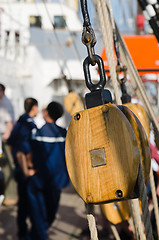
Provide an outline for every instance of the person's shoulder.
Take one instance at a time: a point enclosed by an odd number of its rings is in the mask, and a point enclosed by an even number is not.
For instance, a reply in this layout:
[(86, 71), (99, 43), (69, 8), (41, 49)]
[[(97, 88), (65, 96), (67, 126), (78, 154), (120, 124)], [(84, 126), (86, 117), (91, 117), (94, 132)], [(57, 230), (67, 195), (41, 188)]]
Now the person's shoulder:
[(67, 129), (63, 128), (55, 123), (45, 123), (39, 130), (39, 132), (43, 135), (50, 135), (54, 136), (52, 135), (59, 136), (57, 135), (62, 136), (66, 136), (66, 130)]
[(28, 122), (29, 116), (28, 114), (24, 113), (19, 117), (18, 122), (22, 124), (26, 124)]
[(55, 126), (59, 131), (65, 135), (67, 131), (66, 130), (66, 129), (56, 124), (55, 125)]
[(60, 130), (65, 132), (66, 130), (66, 129), (56, 124), (54, 125), (57, 126), (58, 130), (59, 128)]
[(31, 127), (31, 129), (36, 128), (36, 125), (33, 119), (26, 113), (25, 113), (21, 115), (18, 121), (21, 125), (25, 126), (30, 129)]
[(24, 113), (19, 117), (18, 121), (22, 121), (26, 119), (27, 118), (27, 114), (25, 113)]

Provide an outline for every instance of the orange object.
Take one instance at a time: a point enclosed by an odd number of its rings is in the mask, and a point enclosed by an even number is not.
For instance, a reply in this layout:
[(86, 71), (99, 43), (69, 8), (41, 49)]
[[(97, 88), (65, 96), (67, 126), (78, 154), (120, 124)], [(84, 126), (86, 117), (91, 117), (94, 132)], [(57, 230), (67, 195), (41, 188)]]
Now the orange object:
[[(129, 50), (131, 56), (138, 71), (140, 76), (151, 73), (159, 74), (159, 49), (158, 42), (155, 36), (153, 35), (135, 35), (133, 36), (123, 36), (123, 38)], [(104, 62), (104, 67), (106, 72), (109, 72), (105, 50), (104, 48), (103, 48), (101, 56)]]

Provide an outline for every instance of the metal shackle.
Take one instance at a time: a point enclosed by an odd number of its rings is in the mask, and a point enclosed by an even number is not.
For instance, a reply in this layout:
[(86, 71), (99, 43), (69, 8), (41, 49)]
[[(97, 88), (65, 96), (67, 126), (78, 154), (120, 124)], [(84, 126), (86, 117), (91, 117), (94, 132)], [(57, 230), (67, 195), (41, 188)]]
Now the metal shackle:
[(97, 84), (93, 84), (91, 80), (90, 69), (89, 71), (89, 66), (91, 63), (91, 59), (88, 57), (84, 60), (83, 65), (85, 80), (87, 88), (92, 92), (100, 89), (103, 89), (106, 83), (106, 76), (105, 74), (103, 61), (101, 57), (97, 55), (93, 55), (93, 59), (94, 57), (95, 62), (98, 66), (99, 73), (100, 79), (98, 83)]

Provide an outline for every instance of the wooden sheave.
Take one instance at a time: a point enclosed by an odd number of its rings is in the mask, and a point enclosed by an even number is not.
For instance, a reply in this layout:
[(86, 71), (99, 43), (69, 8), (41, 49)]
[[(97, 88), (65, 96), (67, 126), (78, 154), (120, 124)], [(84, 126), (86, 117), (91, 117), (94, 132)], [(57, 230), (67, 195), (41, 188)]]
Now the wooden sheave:
[(64, 101), (64, 105), (67, 112), (71, 115), (84, 109), (84, 106), (82, 101), (80, 97), (76, 92), (72, 91), (73, 92), (69, 92), (69, 93), (66, 97), (65, 95)]
[(137, 119), (138, 118), (142, 125), (146, 133), (148, 139), (149, 139), (150, 133), (150, 125), (149, 121), (148, 116), (144, 108), (141, 104), (137, 103), (132, 103), (130, 102), (123, 105), (127, 107), (136, 115)]
[(129, 219), (130, 215), (130, 210), (129, 206), (128, 201), (123, 201), (119, 202), (115, 202), (106, 204), (101, 204), (101, 208), (102, 212), (107, 219), (107, 220), (113, 224), (118, 224), (124, 221)]
[(145, 180), (145, 184), (147, 184), (149, 178), (151, 161), (151, 155), (150, 151), (149, 142), (147, 136), (143, 127), (141, 123), (134, 113), (127, 107), (122, 105), (123, 106), (118, 106), (120, 109), (122, 111), (129, 121), (134, 131), (137, 141), (140, 152), (140, 154), (143, 166), (144, 176)]
[(127, 118), (117, 106), (109, 103), (104, 105), (82, 111), (81, 111), (73, 116), (68, 129), (66, 140), (66, 162), (69, 175), (73, 185), (80, 196), (86, 203), (99, 203), (108, 202), (127, 199), (131, 197), (137, 179), (140, 154), (136, 138), (133, 130)]
[[(124, 106), (119, 106), (120, 110), (122, 111), (129, 121), (134, 131), (137, 141), (140, 152), (141, 159), (143, 164), (144, 175), (145, 179), (145, 183), (147, 184), (149, 178), (150, 168), (151, 159), (149, 146), (148, 139), (145, 132), (147, 132), (148, 136), (149, 136), (149, 124), (148, 119), (146, 113), (144, 109), (140, 104), (136, 104), (128, 103), (129, 104), (124, 104)], [(128, 219), (130, 215), (130, 211), (129, 206), (127, 201), (123, 201), (116, 204), (114, 203), (106, 204), (102, 204), (101, 207), (102, 211), (105, 216), (111, 223), (116, 224)], [(144, 123), (142, 127), (141, 122)], [(136, 116), (137, 114), (138, 118)]]

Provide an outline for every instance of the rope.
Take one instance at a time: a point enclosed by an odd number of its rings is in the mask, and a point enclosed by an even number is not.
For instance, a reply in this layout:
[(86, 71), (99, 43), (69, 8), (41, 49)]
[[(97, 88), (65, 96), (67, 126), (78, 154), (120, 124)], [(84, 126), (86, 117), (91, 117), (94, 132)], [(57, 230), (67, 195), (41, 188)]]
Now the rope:
[(87, 204), (86, 207), (87, 216), (88, 224), (90, 232), (91, 240), (98, 240), (98, 235), (96, 226), (95, 217), (93, 215), (93, 205), (89, 204)]
[(142, 167), (142, 163), (140, 159), (139, 166), (139, 170), (137, 182), (139, 191), (139, 197), (141, 200), (142, 213), (144, 226), (145, 226), (145, 231), (146, 239), (150, 240), (154, 240), (152, 232), (152, 228), (150, 219), (150, 215), (149, 213), (147, 197), (145, 185), (143, 172)]
[(147, 112), (148, 112), (149, 116), (153, 121), (155, 126), (159, 133), (159, 124), (156, 118), (154, 111), (153, 111), (150, 103), (148, 99), (147, 98), (144, 86), (140, 77), (138, 73), (136, 68), (135, 67), (132, 59), (130, 55), (126, 45), (117, 27), (116, 26), (119, 41), (120, 43), (119, 50), (120, 48), (120, 55), (123, 63), (127, 65), (128, 66), (128, 70), (131, 80), (132, 81), (137, 92), (145, 107)]
[[(82, 42), (85, 46), (86, 45), (89, 57), (92, 62), (91, 64), (94, 65), (94, 61), (93, 57), (94, 53), (94, 46), (96, 43), (96, 39), (93, 28), (91, 26), (89, 15), (87, 7), (87, 0), (80, 0), (81, 8), (83, 16), (84, 22), (83, 27), (82, 38)], [(88, 225), (89, 227), (91, 240), (98, 240), (98, 235), (96, 225), (95, 218), (93, 215), (93, 204), (85, 204), (87, 215)], [(88, 43), (90, 43), (90, 47), (88, 48), (87, 42)], [(87, 38), (86, 36), (87, 34)], [(89, 38), (88, 36), (89, 34)], [(88, 41), (85, 41), (86, 40)], [(105, 75), (104, 76), (105, 78)]]
[[(107, 54), (107, 58), (111, 76), (113, 81), (115, 78), (116, 83), (117, 83), (116, 79), (116, 75), (114, 65), (114, 60), (112, 55), (113, 51), (112, 44), (113, 46), (111, 35), (112, 37), (112, 28), (110, 25), (108, 10), (109, 6), (106, 7), (106, 2), (101, 0), (100, 1), (94, 0), (95, 5), (96, 4), (99, 17), (99, 21), (101, 26), (102, 31), (105, 50)], [(146, 238), (150, 240), (153, 239), (152, 230), (149, 213), (148, 209), (148, 205), (146, 192), (144, 182), (143, 171), (142, 173), (141, 159), (140, 161), (140, 162), (138, 182), (139, 193), (142, 200), (141, 203), (142, 203), (143, 219), (145, 227)], [(141, 233), (142, 225), (141, 218), (140, 214), (139, 203), (131, 199), (130, 203), (131, 207), (134, 217), (135, 227), (137, 234), (137, 235), (140, 239), (144, 239), (144, 235), (142, 231)], [(116, 97), (117, 104), (121, 104), (121, 101), (119, 97)], [(117, 85), (113, 82), (115, 93), (116, 96), (117, 86)], [(132, 63), (131, 68), (135, 69), (134, 65)], [(125, 60), (125, 64), (129, 64), (126, 62)], [(104, 21), (106, 22), (104, 25)], [(146, 103), (147, 99), (145, 99)]]
[[(110, 24), (110, 23), (106, 6), (99, 1), (94, 0), (95, 5), (96, 5), (102, 32), (105, 50), (107, 54), (107, 58), (110, 71), (110, 73), (113, 83), (116, 99), (117, 104), (122, 104), (121, 101), (119, 94), (118, 86), (117, 85), (116, 70), (114, 62), (115, 60), (113, 54), (110, 53), (113, 53), (113, 39), (109, 36), (112, 36), (112, 28)], [(141, 226), (142, 225), (141, 220), (139, 205), (139, 203), (133, 200), (130, 200), (131, 209), (134, 209), (131, 211), (135, 213), (136, 214), (132, 214), (135, 225), (134, 227), (135, 227), (136, 232), (139, 232), (139, 234), (137, 234), (137, 237), (140, 233), (141, 238), (141, 240), (144, 240), (144, 236), (143, 229)], [(103, 17), (102, 9), (104, 10), (105, 8), (105, 14)], [(105, 22), (109, 24), (109, 28), (105, 23)], [(114, 20), (112, 20), (111, 19), (112, 23), (114, 23)], [(111, 10), (110, 9), (111, 14), (112, 14)], [(113, 18), (111, 15), (111, 18), (112, 19)]]
[[(129, 64), (129, 69), (128, 69), (131, 79), (134, 84), (143, 103), (150, 117), (151, 118), (155, 129), (159, 132), (159, 125), (157, 121), (156, 117), (151, 107), (150, 103), (147, 98), (143, 83), (142, 82), (140, 77), (135, 67), (134, 66), (133, 61), (123, 40), (121, 36), (119, 30), (118, 33), (119, 39), (121, 46), (121, 50), (120, 48), (121, 53), (121, 57), (124, 62), (127, 62), (128, 66)], [(154, 180), (152, 176), (151, 169), (150, 171), (150, 182), (152, 191), (152, 195), (154, 206), (157, 229), (158, 235), (159, 238), (159, 222), (158, 215), (159, 217), (158, 206), (158, 202), (156, 196)]]
[(117, 65), (120, 66), (121, 66), (120, 55), (119, 49), (119, 45), (117, 36), (115, 27), (115, 23), (113, 15), (113, 13), (111, 5), (110, 0), (108, 0), (108, 3), (107, 3), (109, 11), (111, 23), (112, 27), (113, 35), (114, 46), (117, 59)]
[(113, 224), (110, 224), (111, 229), (113, 233), (116, 240), (121, 240), (121, 239), (116, 228)]
[[(128, 220), (127, 220), (132, 230), (132, 231), (134, 234), (135, 236), (135, 229), (132, 216), (130, 216)], [(130, 206), (130, 205), (129, 204), (129, 206)]]
[(121, 102), (117, 80), (116, 70), (115, 59), (113, 51), (113, 36), (112, 34), (110, 21), (107, 9), (105, 3), (105, 1), (101, 0), (94, 0), (94, 4), (96, 5), (98, 16), (99, 21), (101, 29), (104, 45), (106, 51), (108, 64), (111, 78), (112, 80), (114, 91), (115, 96), (116, 100), (117, 103), (121, 104)]
[(133, 222), (136, 238), (141, 240), (145, 240), (145, 236), (144, 234), (143, 227), (141, 219), (140, 210), (139, 203), (138, 199), (135, 199), (127, 201), (129, 202), (129, 205), (130, 209)]
[(158, 217), (159, 215), (158, 202), (156, 194), (156, 190), (155, 185), (153, 172), (151, 167), (150, 169), (150, 180), (151, 188), (152, 196), (154, 207), (155, 217), (156, 219), (157, 233), (159, 239), (159, 217)]
[[(141, 160), (140, 160), (138, 184), (140, 197), (141, 197), (141, 202), (143, 214), (143, 219), (145, 227), (145, 234), (146, 232), (147, 239), (153, 239), (152, 230), (150, 219), (148, 207), (147, 196), (145, 188), (144, 179), (141, 163)], [(146, 95), (143, 90), (143, 85), (142, 87), (140, 83), (141, 92), (146, 103), (147, 104), (149, 103), (147, 99)], [(139, 208), (137, 211), (137, 204), (136, 206), (134, 205), (133, 207), (136, 213), (135, 214), (139, 215)], [(139, 74), (137, 72), (137, 71), (133, 64), (130, 66), (134, 69), (132, 70), (136, 70), (135, 73)], [(144, 239), (144, 237), (140, 230), (140, 237), (141, 235)], [(135, 221), (135, 225), (137, 223), (138, 221)], [(158, 212), (156, 216), (157, 218), (158, 214)], [(158, 211), (158, 207), (156, 207), (157, 209)], [(155, 189), (156, 188), (152, 189), (155, 190)], [(132, 199), (131, 203), (133, 201)], [(141, 229), (140, 226), (139, 229)], [(111, 9), (110, 12), (111, 14)], [(140, 81), (141, 83), (141, 80)], [(157, 204), (158, 206), (158, 203)]]
[[(144, 240), (145, 238), (143, 230), (141, 218), (140, 213), (139, 201), (136, 199), (132, 199), (134, 200), (129, 200), (129, 204), (131, 212), (132, 218), (133, 218), (133, 222), (135, 230), (135, 232), (138, 240), (139, 239)], [(116, 32), (115, 27), (115, 22), (113, 16), (113, 14), (111, 6), (110, 0), (109, 0), (107, 5), (110, 13), (110, 17), (112, 25), (112, 30), (113, 28)], [(117, 104), (119, 104), (121, 103), (117, 101)]]

